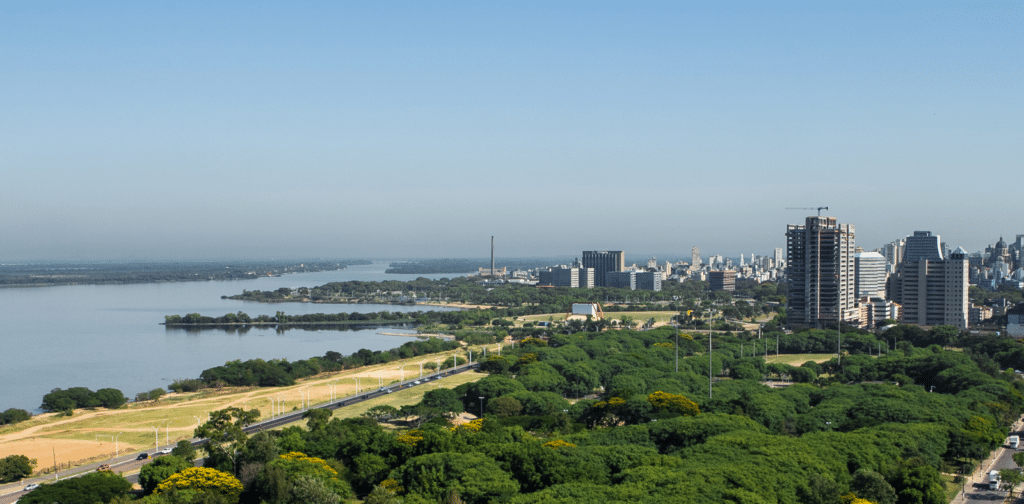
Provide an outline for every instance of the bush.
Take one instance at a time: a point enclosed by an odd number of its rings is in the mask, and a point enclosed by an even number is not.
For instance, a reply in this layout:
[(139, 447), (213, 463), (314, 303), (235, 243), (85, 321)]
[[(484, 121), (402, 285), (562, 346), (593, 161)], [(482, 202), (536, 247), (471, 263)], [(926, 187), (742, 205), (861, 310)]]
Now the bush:
[(176, 379), (168, 388), (171, 390), (178, 393), (187, 392), (194, 392), (206, 387), (206, 385), (200, 379)]
[(0, 483), (7, 483), (17, 481), (23, 478), (30, 476), (36, 463), (36, 460), (32, 460), (23, 455), (10, 455), (0, 460)]
[(12, 424), (27, 420), (31, 418), (31, 414), (27, 411), (21, 409), (11, 408), (4, 411), (0, 416), (0, 425), (5, 424)]
[(83, 387), (74, 387), (67, 390), (56, 388), (44, 396), (43, 401), (40, 407), (45, 411), (54, 412), (58, 411), (67, 412), (77, 408), (93, 408), (97, 407), (118, 408), (126, 403), (127, 399), (120, 390), (109, 388), (101, 389), (95, 392)]

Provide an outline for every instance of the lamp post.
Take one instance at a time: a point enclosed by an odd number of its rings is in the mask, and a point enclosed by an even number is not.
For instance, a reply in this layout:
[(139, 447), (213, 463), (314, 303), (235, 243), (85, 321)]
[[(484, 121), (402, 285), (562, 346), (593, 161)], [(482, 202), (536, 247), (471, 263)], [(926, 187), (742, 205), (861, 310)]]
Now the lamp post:
[(193, 415), (197, 422), (197, 430), (199, 429), (201, 425), (199, 417), (195, 415)]
[(483, 418), (483, 401), (485, 397), (483, 396), (479, 396), (480, 402), (480, 418)]
[(711, 327), (711, 310), (709, 307), (708, 312), (708, 324), (709, 326), (708, 331), (709, 353), (709, 399), (712, 398), (713, 392), (713, 373), (712, 369), (713, 365), (713, 349)]
[(119, 435), (124, 432), (119, 432), (115, 437), (115, 457), (119, 456), (119, 446), (118, 441)]
[(171, 421), (167, 421), (165, 429), (166, 443), (168, 445), (170, 445), (169, 438), (169, 427), (172, 422)]
[(158, 428), (156, 427), (151, 427), (154, 429), (155, 439), (155, 450), (158, 450)]
[(675, 372), (678, 373), (679, 350), (679, 333), (680, 332), (676, 331), (675, 346)]
[(422, 378), (423, 376), (423, 365), (424, 361), (420, 361), (419, 366), (420, 366), (419, 377)]

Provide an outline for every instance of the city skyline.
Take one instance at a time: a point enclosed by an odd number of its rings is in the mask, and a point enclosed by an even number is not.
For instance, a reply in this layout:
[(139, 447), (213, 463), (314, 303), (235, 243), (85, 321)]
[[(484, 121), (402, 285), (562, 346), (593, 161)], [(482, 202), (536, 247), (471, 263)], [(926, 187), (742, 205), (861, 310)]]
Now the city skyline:
[[(998, 196), (998, 177), (1020, 171), (1019, 148), (1024, 132), (1022, 5), (949, 2), (905, 4), (740, 2), (724, 5), (591, 2), (488, 4), (219, 3), (215, 5), (162, 3), (45, 4), (9, 1), (0, 7), (0, 60), (9, 77), (0, 82), (0, 158), (6, 177), (0, 192), (0, 261), (337, 257), (486, 257), (486, 236), (496, 235), (498, 258), (578, 254), (582, 250), (622, 250), (685, 258), (694, 245), (706, 255), (768, 254), (785, 244), (785, 228), (817, 213), (786, 208), (828, 206), (827, 215), (857, 226), (857, 243), (867, 251), (925, 229), (972, 253), (1018, 233), (1013, 198)], [(966, 210), (981, 194), (986, 205)]]

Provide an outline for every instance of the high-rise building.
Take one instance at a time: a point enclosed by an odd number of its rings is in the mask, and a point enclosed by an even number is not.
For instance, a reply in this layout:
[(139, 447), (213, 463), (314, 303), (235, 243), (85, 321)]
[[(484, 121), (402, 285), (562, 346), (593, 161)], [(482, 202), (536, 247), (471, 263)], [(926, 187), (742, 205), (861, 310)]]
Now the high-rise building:
[(858, 298), (865, 297), (884, 297), (886, 288), (886, 258), (877, 252), (860, 252), (854, 254), (855, 264), (855, 288)]
[(691, 253), (691, 258), (690, 269), (693, 271), (699, 270), (702, 265), (702, 261), (699, 248), (694, 246)]
[(637, 287), (637, 272), (633, 270), (629, 270), (627, 271), (610, 271), (605, 273), (605, 286), (616, 288), (628, 288), (635, 291)]
[(941, 237), (938, 235), (934, 235), (929, 231), (915, 231), (913, 235), (906, 238), (905, 243), (905, 250), (903, 254), (902, 262), (909, 263), (924, 260), (937, 261), (943, 259), (941, 244)]
[(855, 237), (854, 225), (840, 224), (835, 217), (810, 216), (806, 218), (805, 225), (787, 225), (787, 317), (791, 325), (812, 326), (816, 327), (841, 321), (859, 321), (859, 310), (856, 306), (854, 259)]
[(595, 276), (595, 286), (601, 287), (606, 286), (606, 273), (622, 271), (625, 269), (624, 255), (624, 251), (583, 251), (582, 264), (584, 268), (593, 268)]
[(661, 272), (657, 271), (645, 271), (635, 273), (635, 281), (636, 289), (641, 290), (660, 291), (662, 287), (662, 279)]
[(708, 275), (709, 287), (711, 291), (735, 291), (735, 287), (736, 271), (732, 270), (721, 270), (719, 271), (711, 271)]
[[(947, 260), (930, 250), (932, 245), (928, 245), (928, 254), (911, 254), (912, 238), (929, 237), (931, 233), (923, 232), (915, 232), (915, 237), (907, 237), (907, 251), (898, 273), (895, 292), (899, 299), (893, 300), (902, 305), (902, 321), (907, 323), (932, 326), (937, 325), (951, 325), (961, 328), (968, 327), (970, 312), (968, 293), (969, 283), (969, 268), (968, 253), (961, 247), (952, 252)], [(938, 237), (935, 236), (934, 246), (938, 247)], [(914, 240), (925, 244), (925, 240)]]

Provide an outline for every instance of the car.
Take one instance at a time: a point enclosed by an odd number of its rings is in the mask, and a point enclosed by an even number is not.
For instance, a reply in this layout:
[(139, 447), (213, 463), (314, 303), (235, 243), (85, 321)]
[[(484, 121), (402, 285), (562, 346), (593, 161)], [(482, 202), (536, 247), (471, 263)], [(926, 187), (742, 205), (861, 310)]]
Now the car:
[(111, 467), (107, 464), (102, 464), (95, 470), (98, 472), (111, 472)]
[(144, 452), (142, 453), (140, 453), (136, 459), (137, 460), (144, 460), (149, 458), (149, 454)]
[(418, 381), (414, 381), (414, 384), (418, 385), (422, 383), (421, 382), (417, 380)]
[(157, 453), (165, 455), (172, 453), (172, 448), (166, 448), (161, 450)]
[(24, 489), (24, 491), (28, 492), (36, 489), (39, 488), (39, 484), (32, 483), (34, 484), (32, 484), (27, 485)]

